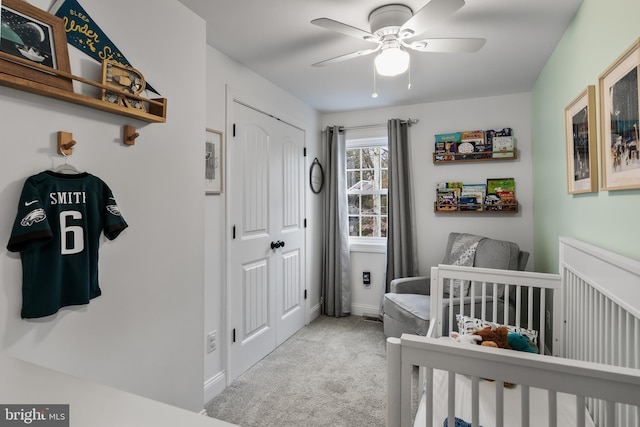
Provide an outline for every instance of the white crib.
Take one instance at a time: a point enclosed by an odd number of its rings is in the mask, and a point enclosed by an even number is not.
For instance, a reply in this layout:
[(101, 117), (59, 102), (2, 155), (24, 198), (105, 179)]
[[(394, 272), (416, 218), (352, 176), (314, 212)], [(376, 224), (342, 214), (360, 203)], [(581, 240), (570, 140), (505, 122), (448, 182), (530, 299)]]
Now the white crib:
[[(560, 238), (560, 275), (551, 274), (457, 267), (441, 265), (432, 269), (431, 306), (432, 319), (427, 337), (408, 335), (387, 340), (388, 379), (387, 426), (442, 426), (447, 418), (449, 426), (455, 426), (455, 416), (475, 426), (559, 426), (636, 427), (640, 425), (640, 262), (573, 239)], [(538, 330), (541, 355), (461, 344), (448, 338), (457, 314), (442, 308), (448, 306), (475, 318), (497, 318), (497, 299), (486, 296), (498, 294), (503, 289), (504, 301), (510, 301), (515, 309), (510, 317), (507, 309), (498, 323)], [(468, 298), (443, 296), (446, 287), (462, 286), (460, 280), (470, 281)], [(414, 366), (420, 367), (418, 387), (413, 387)], [(515, 388), (505, 389), (503, 382), (515, 383)], [(467, 301), (482, 301), (480, 309)], [(445, 323), (450, 329), (443, 331)]]

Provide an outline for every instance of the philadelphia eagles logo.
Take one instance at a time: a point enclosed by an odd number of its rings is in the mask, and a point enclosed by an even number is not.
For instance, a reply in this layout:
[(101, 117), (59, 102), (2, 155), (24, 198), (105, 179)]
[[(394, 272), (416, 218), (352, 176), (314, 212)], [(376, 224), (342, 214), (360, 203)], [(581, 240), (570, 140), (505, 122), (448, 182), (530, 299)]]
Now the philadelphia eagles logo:
[(20, 224), (25, 227), (28, 227), (36, 223), (43, 221), (46, 217), (44, 209), (40, 208), (34, 210), (29, 213), (21, 220)]
[(118, 206), (116, 205), (107, 205), (106, 207), (107, 211), (113, 215), (117, 216), (121, 216), (121, 213)]

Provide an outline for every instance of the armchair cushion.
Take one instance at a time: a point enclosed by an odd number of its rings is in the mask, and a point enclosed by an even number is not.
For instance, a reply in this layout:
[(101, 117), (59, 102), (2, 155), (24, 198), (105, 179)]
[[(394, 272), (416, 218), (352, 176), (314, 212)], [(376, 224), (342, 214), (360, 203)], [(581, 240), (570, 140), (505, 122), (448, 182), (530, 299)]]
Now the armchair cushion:
[(396, 336), (396, 332), (389, 335), (389, 317), (399, 323), (401, 329), (400, 334), (404, 332), (419, 335), (426, 335), (429, 327), (430, 313), (430, 296), (418, 294), (389, 293), (385, 295), (384, 304), (384, 323), (385, 333), (387, 336)]

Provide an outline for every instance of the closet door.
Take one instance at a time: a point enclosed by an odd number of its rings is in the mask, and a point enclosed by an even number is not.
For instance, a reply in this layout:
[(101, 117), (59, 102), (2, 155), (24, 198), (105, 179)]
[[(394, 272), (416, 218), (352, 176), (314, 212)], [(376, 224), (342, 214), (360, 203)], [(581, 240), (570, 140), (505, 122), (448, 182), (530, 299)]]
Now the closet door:
[(229, 355), (229, 382), (269, 353), (303, 326), (305, 321), (304, 287), (305, 247), (303, 222), (304, 206), (304, 134), (301, 130), (238, 103), (233, 103), (235, 134), (228, 146), (230, 179), (229, 186), (230, 220), (233, 230), (229, 248), (229, 315), (232, 340)]

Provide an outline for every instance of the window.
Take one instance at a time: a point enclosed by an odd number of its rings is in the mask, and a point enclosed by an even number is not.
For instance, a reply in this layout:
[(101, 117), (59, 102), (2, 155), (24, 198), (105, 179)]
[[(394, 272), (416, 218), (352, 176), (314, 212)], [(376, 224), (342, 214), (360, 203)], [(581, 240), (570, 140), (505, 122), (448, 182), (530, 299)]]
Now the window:
[(388, 158), (387, 138), (355, 140), (347, 141), (346, 156), (346, 167), (349, 225), (349, 236), (351, 241), (357, 240), (371, 242), (375, 239), (386, 239), (387, 231)]

